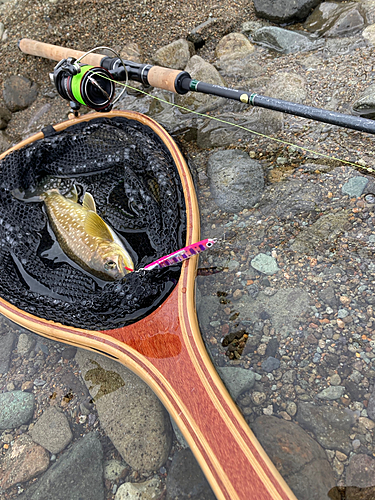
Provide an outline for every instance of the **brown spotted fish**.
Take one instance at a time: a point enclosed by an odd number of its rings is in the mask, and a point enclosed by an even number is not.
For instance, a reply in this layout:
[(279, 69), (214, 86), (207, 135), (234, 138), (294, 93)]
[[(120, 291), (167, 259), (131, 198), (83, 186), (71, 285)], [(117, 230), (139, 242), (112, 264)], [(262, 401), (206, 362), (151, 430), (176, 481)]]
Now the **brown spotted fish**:
[(66, 255), (88, 272), (104, 280), (117, 280), (122, 278), (129, 272), (134, 271), (134, 265), (130, 256), (119, 238), (97, 213), (94, 199), (89, 193), (85, 193), (82, 205), (78, 203), (77, 191), (75, 189), (71, 198), (64, 197), (57, 189), (51, 189), (40, 195), (44, 202), (51, 226), (59, 244)]

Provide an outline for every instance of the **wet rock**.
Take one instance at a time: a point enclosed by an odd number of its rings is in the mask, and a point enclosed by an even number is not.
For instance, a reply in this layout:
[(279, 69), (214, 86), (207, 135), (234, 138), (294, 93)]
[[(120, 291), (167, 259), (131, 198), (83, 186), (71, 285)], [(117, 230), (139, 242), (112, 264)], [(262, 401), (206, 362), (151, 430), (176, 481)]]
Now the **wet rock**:
[(190, 450), (180, 450), (175, 453), (173, 459), (172, 464), (169, 470), (166, 483), (167, 492), (166, 496), (166, 500), (174, 500), (177, 498), (181, 500), (189, 499), (194, 500), (215, 500), (215, 497), (197, 462), (195, 458)]
[(119, 488), (116, 493), (115, 500), (153, 500), (160, 497), (163, 489), (163, 485), (160, 479), (156, 477), (146, 481), (139, 483), (133, 483), (127, 482), (122, 484)]
[(253, 207), (259, 199), (262, 193), (264, 185), (264, 181), (263, 170), (258, 162), (250, 158), (248, 154), (237, 150), (228, 150), (226, 151), (218, 151), (214, 153), (209, 157), (207, 169), (207, 174), (210, 182), (211, 192), (215, 201), (218, 206), (227, 212), (238, 212), (244, 209)]
[(346, 484), (349, 486), (355, 486), (363, 488), (374, 486), (375, 482), (375, 460), (371, 457), (367, 455), (361, 454), (353, 455), (350, 461), (346, 471)]
[(41, 417), (36, 421), (32, 429), (31, 434), (33, 440), (48, 450), (53, 454), (56, 454), (66, 448), (73, 436), (66, 416), (55, 408), (52, 407), (45, 410)]
[(270, 373), (280, 367), (280, 360), (277, 359), (271, 356), (270, 356), (265, 360), (263, 361), (261, 366), (262, 368), (265, 372)]
[(369, 417), (374, 421), (375, 421), (375, 387), (374, 390), (372, 392), (368, 402), (367, 412)]
[(355, 423), (353, 415), (334, 407), (318, 406), (305, 402), (298, 403), (297, 422), (305, 429), (314, 433), (319, 444), (326, 449), (339, 450), (340, 452), (348, 454), (351, 450), (351, 441), (349, 436), (349, 432), (351, 428)]
[(19, 336), (17, 346), (17, 353), (23, 356), (25, 355), (32, 350), (36, 342), (35, 339), (32, 334), (21, 333)]
[(228, 57), (232, 59), (237, 58), (241, 58), (250, 53), (254, 52), (255, 48), (250, 42), (247, 37), (240, 33), (230, 33), (222, 38), (219, 42), (216, 48), (215, 54), (218, 59)]
[(8, 109), (12, 112), (23, 110), (30, 106), (35, 100), (38, 94), (38, 85), (23, 76), (12, 76), (4, 82), (3, 98)]
[(27, 434), (20, 436), (14, 443), (12, 447), (8, 451), (0, 460), (0, 487), (5, 490), (18, 483), (22, 483), (28, 481), (46, 471), (50, 462), (49, 453), (43, 447), (36, 444), (33, 441)]
[(4, 330), (0, 331), (0, 341), (1, 345), (0, 354), (0, 373), (2, 374), (7, 372), (9, 367), (10, 360), (11, 354), (16, 337), (14, 332), (10, 329), (5, 327)]
[(272, 338), (268, 343), (266, 348), (265, 355), (267, 356), (274, 357), (278, 351), (279, 347), (279, 343), (277, 338)]
[(345, 500), (373, 500), (375, 497), (375, 486), (367, 488), (362, 488), (347, 486), (336, 486), (329, 491), (328, 495), (331, 500), (341, 500), (345, 497)]
[(333, 243), (336, 238), (344, 229), (349, 219), (349, 212), (345, 210), (341, 211), (341, 212), (323, 215), (314, 223), (299, 234), (296, 237), (290, 248), (294, 251), (299, 253), (308, 254), (316, 253), (322, 244)]
[(260, 203), (260, 209), (265, 216), (275, 212), (275, 215), (285, 217), (289, 215), (295, 215), (306, 212), (314, 211), (317, 205), (321, 202), (323, 193), (321, 185), (308, 183), (304, 180), (293, 180), (295, 179), (267, 187)]
[(73, 446), (59, 457), (58, 461), (39, 479), (39, 481), (31, 486), (26, 493), (18, 497), (21, 500), (75, 500), (80, 499), (101, 500), (105, 500), (105, 494), (103, 480), (103, 452), (98, 433), (91, 432), (73, 444)]
[(371, 25), (366, 27), (362, 32), (362, 37), (366, 40), (373, 45), (375, 44), (375, 24), (371, 24)]
[(1, 154), (9, 149), (12, 145), (12, 143), (10, 137), (2, 130), (0, 130), (0, 154)]
[(337, 307), (338, 303), (338, 299), (337, 298), (333, 287), (329, 286), (328, 286), (324, 288), (319, 292), (319, 299), (324, 303), (333, 308)]
[(129, 468), (126, 463), (118, 460), (112, 459), (107, 461), (106, 460), (104, 467), (104, 478), (109, 480), (114, 481), (124, 476), (129, 469)]
[(327, 459), (324, 449), (315, 441), (299, 426), (294, 423), (272, 416), (261, 416), (256, 419), (252, 426), (253, 431), (270, 458), (296, 495), (299, 500), (321, 500), (326, 497), (327, 491), (335, 485), (335, 476)]
[(258, 271), (264, 274), (268, 275), (272, 275), (276, 273), (280, 270), (277, 264), (276, 259), (266, 254), (260, 253), (255, 258), (251, 260), (251, 266)]
[(5, 107), (4, 106), (0, 106), (0, 130), (1, 130), (5, 129), (12, 116), (11, 112)]
[(364, 191), (364, 190), (368, 183), (369, 182), (367, 178), (363, 176), (357, 176), (350, 178), (342, 187), (342, 193), (345, 194), (349, 195), (351, 197), (360, 197)]
[[(285, 335), (288, 335), (289, 329), (294, 328), (298, 324), (298, 319), (304, 311), (306, 311), (310, 303), (310, 298), (307, 292), (300, 288), (287, 288), (280, 290), (272, 296), (268, 296), (262, 292), (254, 299), (248, 296), (243, 296), (236, 304), (237, 311), (239, 312), (241, 321), (251, 320), (252, 322), (257, 321), (263, 317), (266, 313), (277, 333), (285, 330)], [(248, 345), (251, 345), (252, 338), (249, 338), (246, 344), (244, 351), (245, 355), (248, 351)]]
[(319, 0), (296, 0), (292, 1), (286, 0), (254, 0), (254, 6), (257, 16), (278, 23), (291, 23), (289, 22), (304, 20), (309, 14), (312, 8), (316, 7), (319, 3)]
[(34, 409), (34, 395), (26, 392), (18, 391), (13, 391), (0, 394), (0, 430), (7, 429), (12, 429), (29, 422), (33, 415)]
[(318, 393), (316, 397), (319, 399), (324, 400), (334, 400), (338, 399), (344, 395), (345, 391), (345, 387), (341, 386), (330, 386)]
[(213, 316), (217, 312), (219, 305), (219, 300), (217, 296), (202, 296), (199, 301), (197, 297), (197, 312), (199, 323), (203, 331), (207, 329)]
[(352, 105), (352, 109), (354, 113), (369, 119), (373, 119), (375, 116), (375, 84), (372, 84), (365, 89), (354, 102)]
[(188, 63), (189, 59), (193, 55), (194, 51), (193, 45), (184, 39), (179, 39), (167, 45), (162, 47), (156, 51), (153, 57), (153, 62), (157, 65), (174, 69), (184, 69)]
[(269, 49), (286, 54), (300, 52), (304, 52), (313, 50), (323, 45), (323, 40), (318, 40), (311, 35), (304, 33), (285, 29), (273, 26), (263, 27), (259, 29), (253, 34), (252, 39), (254, 42)]
[(254, 386), (255, 380), (255, 374), (252, 370), (245, 369), (238, 367), (218, 367), (217, 369), (219, 374), (232, 397), (235, 401), (239, 395), (245, 391), (250, 390)]
[[(190, 92), (185, 95), (175, 95), (175, 102), (180, 106), (184, 107), (203, 113), (219, 107), (224, 103), (225, 99), (218, 97), (213, 97), (207, 94)], [(191, 76), (194, 79), (203, 81), (207, 83), (218, 85), (225, 85), (224, 81), (214, 66), (195, 54), (189, 61), (185, 69)], [(182, 109), (181, 112), (186, 113)]]
[(224, 74), (230, 76), (240, 75), (244, 78), (249, 77), (253, 77), (261, 73), (262, 69), (260, 65), (254, 61), (252, 61), (252, 55), (255, 50), (254, 46), (244, 34), (240, 33), (230, 33), (222, 38), (216, 48), (215, 54), (217, 59), (214, 64), (215, 67)]
[[(220, 115), (220, 121), (208, 119), (198, 121), (197, 140), (197, 145), (203, 149), (210, 149), (216, 147), (223, 147), (231, 145), (250, 141), (252, 137), (248, 130), (271, 135), (282, 129), (283, 120), (282, 114), (271, 110), (256, 108), (247, 113), (224, 113)], [(238, 126), (230, 126), (231, 122)], [(239, 126), (244, 128), (237, 128)]]
[(319, 36), (332, 37), (340, 37), (352, 35), (362, 30), (365, 24), (365, 15), (364, 11), (359, 3), (353, 2), (344, 3), (327, 1), (320, 4), (307, 19), (304, 25), (305, 29)]
[(174, 421), (172, 417), (170, 418), (174, 433), (177, 440), (181, 447), (185, 449), (189, 448), (189, 445), (185, 439), (182, 433), (175, 422)]
[(127, 464), (138, 470), (149, 471), (156, 470), (162, 466), (167, 459), (172, 441), (172, 432), (169, 417), (163, 406), (148, 386), (139, 378), (123, 366), (110, 359), (79, 349), (76, 358), (89, 391), (95, 402), (101, 424), (103, 428)]

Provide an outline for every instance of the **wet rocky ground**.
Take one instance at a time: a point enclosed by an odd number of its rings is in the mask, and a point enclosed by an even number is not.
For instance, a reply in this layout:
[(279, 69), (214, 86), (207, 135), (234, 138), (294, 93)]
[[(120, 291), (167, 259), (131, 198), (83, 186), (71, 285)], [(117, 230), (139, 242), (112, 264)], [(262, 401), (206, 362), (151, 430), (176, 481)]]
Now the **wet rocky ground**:
[[(214, 363), (251, 428), (299, 499), (372, 499), (375, 494), (375, 329), (374, 297), (375, 201), (373, 137), (369, 135), (208, 96), (172, 96), (166, 92), (135, 86), (115, 107), (136, 110), (152, 116), (173, 135), (187, 158), (195, 180), (201, 212), (201, 235), (219, 238), (214, 248), (201, 256), (197, 280), (197, 309), (203, 337)], [(72, 493), (93, 499), (150, 498), (214, 498), (186, 444), (157, 399), (143, 383), (112, 360), (41, 338), (3, 319), (0, 334), (0, 499), (73, 498)], [(371, 116), (373, 109), (373, 51), (374, 3), (370, 2), (324, 3), (305, 21), (281, 27), (258, 11), (262, 6), (246, 4), (247, 18), (239, 14), (241, 5), (234, 3), (224, 15), (222, 5), (206, 4), (199, 20), (186, 14), (168, 35), (153, 24), (151, 29), (162, 34), (158, 43), (132, 45), (139, 20), (130, 25), (129, 39), (115, 37), (113, 44), (124, 56), (183, 69), (195, 78), (335, 111)], [(9, 14), (2, 36), (4, 46), (3, 101), (0, 116), (2, 150), (50, 124), (66, 119), (67, 105), (43, 79), (52, 64), (14, 54), (16, 5), (8, 2)], [(83, 20), (76, 37), (64, 38), (57, 27), (64, 4), (52, 2), (36, 7), (51, 28), (34, 26), (36, 13), (30, 13), (18, 24), (29, 23), (21, 36), (41, 37), (48, 42), (86, 49), (97, 43), (111, 45), (111, 38), (100, 24), (94, 37), (80, 46), (87, 20)], [(147, 9), (146, 19), (159, 8), (144, 1), (139, 10)], [(329, 21), (324, 21), (324, 9), (330, 9)]]

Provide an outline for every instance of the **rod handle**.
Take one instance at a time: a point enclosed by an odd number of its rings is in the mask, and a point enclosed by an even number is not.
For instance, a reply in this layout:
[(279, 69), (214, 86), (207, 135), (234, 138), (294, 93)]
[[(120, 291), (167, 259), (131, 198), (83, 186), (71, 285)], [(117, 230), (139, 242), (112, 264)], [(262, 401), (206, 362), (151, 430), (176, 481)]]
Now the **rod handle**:
[[(21, 38), (18, 43), (20, 50), (26, 54), (37, 56), (57, 61), (71, 57), (77, 59), (82, 56), (85, 52), (45, 43), (25, 38)], [(93, 66), (100, 66), (102, 59), (107, 56), (92, 53), (84, 57), (83, 62)]]

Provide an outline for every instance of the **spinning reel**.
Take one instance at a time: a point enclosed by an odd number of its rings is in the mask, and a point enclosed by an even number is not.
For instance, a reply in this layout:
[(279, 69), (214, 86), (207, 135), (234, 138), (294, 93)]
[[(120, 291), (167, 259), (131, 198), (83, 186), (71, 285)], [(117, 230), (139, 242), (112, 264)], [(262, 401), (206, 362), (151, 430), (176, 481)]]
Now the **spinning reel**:
[[(188, 81), (191, 81), (190, 75), (185, 72), (170, 70), (147, 64), (141, 64), (130, 61), (124, 61), (114, 50), (107, 47), (96, 47), (77, 58), (69, 57), (60, 61), (55, 67), (53, 73), (50, 73), (50, 79), (55, 86), (60, 96), (69, 101), (73, 113), (77, 115), (81, 105), (85, 105), (94, 110), (104, 112), (110, 111), (126, 90), (126, 85), (129, 79), (137, 81), (148, 87), (164, 78), (165, 88), (184, 95), (189, 91)], [(95, 66), (79, 63), (84, 57), (98, 49), (106, 49), (114, 53), (116, 57), (103, 57), (100, 62), (100, 66)], [(121, 93), (115, 98), (115, 82), (125, 81), (125, 86)], [(154, 72), (154, 81), (149, 79), (149, 71)], [(172, 83), (171, 76), (173, 77), (173, 88), (169, 87)], [(181, 86), (183, 80), (185, 85)]]

